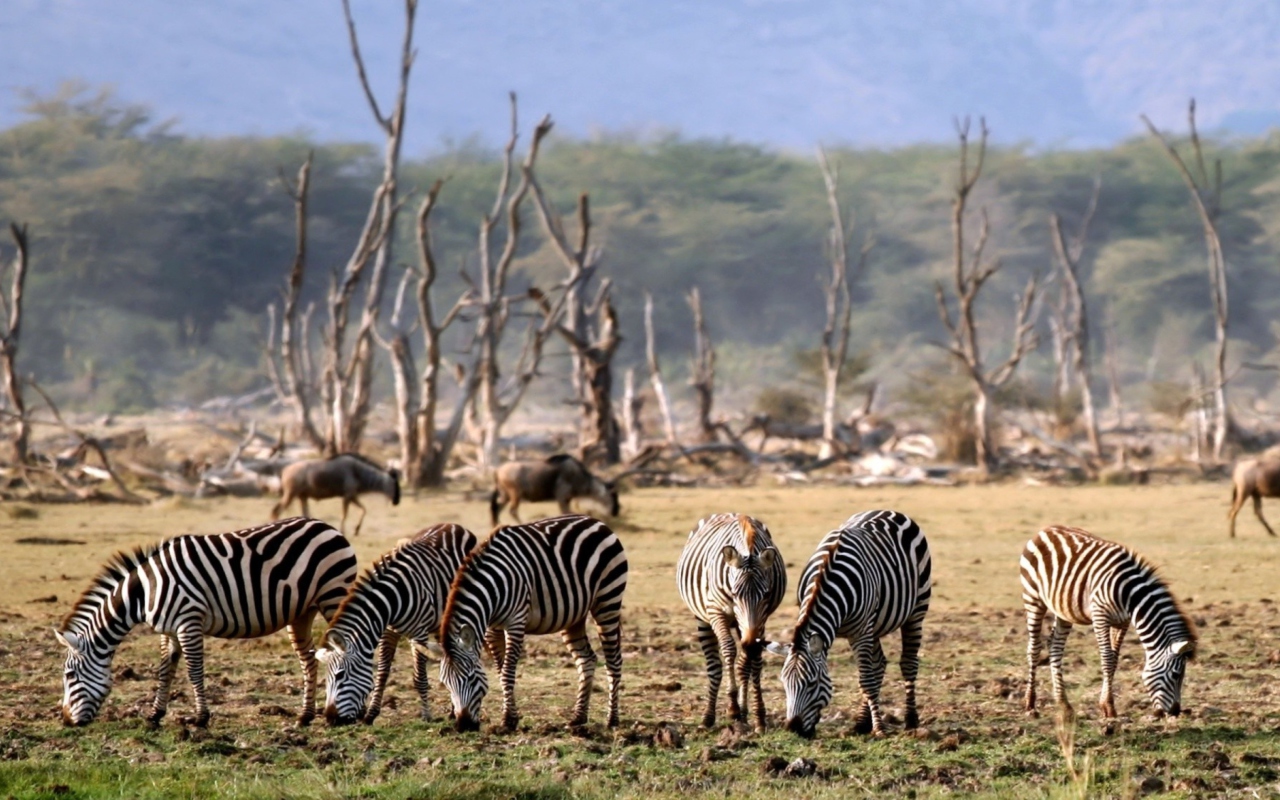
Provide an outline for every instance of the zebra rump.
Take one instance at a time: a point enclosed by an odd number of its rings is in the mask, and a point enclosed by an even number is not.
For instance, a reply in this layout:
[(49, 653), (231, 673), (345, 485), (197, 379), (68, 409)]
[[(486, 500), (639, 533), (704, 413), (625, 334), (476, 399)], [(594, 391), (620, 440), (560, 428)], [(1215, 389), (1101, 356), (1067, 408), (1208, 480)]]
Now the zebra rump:
[(110, 664), (120, 643), (134, 626), (145, 623), (161, 634), (162, 656), (157, 671), (158, 683), (148, 722), (157, 725), (167, 710), (171, 681), (179, 659), (185, 657), (196, 703), (196, 725), (208, 724), (209, 711), (204, 689), (203, 640), (205, 635), (220, 638), (254, 638), (287, 628), (304, 673), (303, 711), (299, 719), (304, 725), (314, 717), (315, 665), (310, 630), (316, 612), (331, 619), (356, 576), (356, 557), (348, 541), (333, 527), (313, 519), (295, 518), (230, 533), (180, 536), (111, 557), (54, 633), (67, 650), (61, 711), (65, 723), (84, 726), (96, 716), (111, 687)]
[[(393, 550), (379, 557), (357, 580), (330, 623), (316, 657), (326, 668), (327, 700), (324, 713), (329, 724), (347, 724), (358, 720), (371, 724), (380, 713), (381, 702), (399, 640), (402, 636), (425, 648), (438, 630), (440, 617), (457, 570), (476, 545), (477, 536), (458, 524), (438, 524), (425, 529), (412, 538), (401, 541)], [(427, 659), (425, 653), (415, 650), (414, 684), (419, 694), (422, 719), (429, 719)]]

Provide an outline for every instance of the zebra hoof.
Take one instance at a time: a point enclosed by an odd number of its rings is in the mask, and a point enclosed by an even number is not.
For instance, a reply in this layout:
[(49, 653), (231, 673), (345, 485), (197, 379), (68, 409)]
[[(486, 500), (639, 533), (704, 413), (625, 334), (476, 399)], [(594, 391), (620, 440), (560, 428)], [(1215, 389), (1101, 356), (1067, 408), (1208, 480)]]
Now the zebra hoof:
[(297, 719), (297, 725), (300, 727), (307, 727), (315, 718), (315, 713), (313, 712), (305, 712), (299, 715)]
[(365, 725), (372, 725), (379, 715), (377, 712), (369, 712), (360, 718), (360, 722)]
[(611, 715), (608, 719), (606, 726), (611, 729), (619, 727), (619, 720), (617, 715)]
[(872, 733), (874, 728), (871, 718), (868, 716), (866, 717), (860, 717), (855, 721), (854, 730), (855, 733), (864, 735)]
[(704, 728), (711, 729), (715, 728), (716, 724), (716, 714), (707, 714), (703, 716), (702, 725)]
[(518, 728), (519, 721), (519, 717), (514, 715), (504, 717), (502, 728), (503, 731), (509, 733), (515, 732)]
[(916, 730), (919, 726), (919, 716), (917, 711), (912, 710), (906, 714), (905, 723), (905, 730)]
[(164, 715), (162, 714), (154, 714), (148, 715), (145, 719), (145, 725), (148, 730), (156, 730), (160, 727), (160, 723)]

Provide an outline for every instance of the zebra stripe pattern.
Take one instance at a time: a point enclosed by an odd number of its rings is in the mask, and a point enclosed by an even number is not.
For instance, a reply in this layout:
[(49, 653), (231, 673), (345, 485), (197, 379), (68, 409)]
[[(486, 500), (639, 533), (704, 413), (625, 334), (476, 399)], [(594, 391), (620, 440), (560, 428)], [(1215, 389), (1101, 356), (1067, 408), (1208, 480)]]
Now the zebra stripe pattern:
[[(690, 534), (677, 565), (677, 585), (682, 598), (698, 620), (698, 638), (706, 660), (709, 685), (707, 706), (702, 720), (705, 727), (715, 726), (718, 696), (725, 664), (730, 666), (729, 703), (734, 720), (746, 721), (749, 687), (754, 687), (756, 728), (765, 728), (765, 709), (760, 685), (765, 628), (769, 616), (778, 608), (786, 592), (786, 567), (775, 545), (765, 524), (746, 515), (719, 513), (701, 520)], [(742, 641), (741, 655), (737, 653), (736, 640)]]
[(460, 565), (477, 544), (476, 536), (458, 524), (440, 524), (425, 529), (379, 558), (360, 578), (342, 603), (327, 630), (316, 658), (326, 667), (327, 700), (324, 713), (329, 724), (350, 724), (358, 719), (370, 725), (380, 713), (382, 698), (400, 637), (409, 638), (415, 645), (414, 684), (421, 702), (420, 718), (430, 720), (428, 663), (424, 650), (437, 631), (452, 581)]
[(879, 639), (900, 629), (903, 643), (900, 664), (906, 695), (906, 728), (911, 729), (919, 725), (915, 688), (923, 623), (931, 596), (931, 556), (928, 544), (917, 523), (897, 511), (868, 511), (853, 516), (840, 528), (826, 535), (802, 572), (798, 590), (800, 610), (791, 647), (770, 646), (772, 651), (787, 653), (780, 677), (787, 695), (787, 729), (807, 738), (813, 736), (822, 711), (832, 698), (832, 683), (828, 666), (828, 651), (837, 638), (849, 639), (858, 668), (862, 701), (855, 727), (856, 732), (884, 735), (879, 696), (887, 662)]
[(443, 654), (439, 676), (450, 692), (457, 730), (478, 730), (481, 704), (489, 686), (478, 655), (482, 638), (500, 671), (503, 694), (503, 725), (513, 731), (519, 722), (514, 692), (517, 665), (524, 651), (525, 636), (559, 632), (576, 660), (579, 682), (571, 725), (585, 725), (597, 658), (586, 636), (586, 620), (590, 614), (598, 629), (609, 675), (610, 707), (607, 725), (617, 726), (622, 663), (620, 614), (629, 569), (621, 541), (607, 525), (587, 516), (569, 515), (498, 529), (468, 556), (454, 580), (441, 623), (440, 638)]
[(303, 711), (298, 721), (307, 725), (314, 717), (316, 665), (310, 628), (317, 612), (331, 619), (356, 576), (356, 556), (346, 539), (331, 526), (313, 519), (295, 518), (232, 533), (179, 536), (145, 548), (114, 555), (54, 633), (67, 650), (61, 711), (65, 723), (80, 726), (92, 722), (111, 688), (110, 664), (119, 645), (133, 627), (145, 623), (161, 634), (162, 656), (157, 669), (158, 683), (148, 723), (157, 725), (166, 712), (172, 680), (179, 658), (185, 658), (196, 702), (195, 725), (206, 726), (210, 715), (204, 687), (203, 639), (206, 635), (221, 638), (253, 638), (286, 628), (304, 673)]
[(1113, 682), (1120, 646), (1131, 623), (1144, 647), (1145, 659), (1142, 676), (1157, 715), (1179, 715), (1181, 691), (1187, 661), (1193, 658), (1196, 646), (1196, 631), (1153, 566), (1141, 556), (1122, 545), (1093, 536), (1082, 529), (1054, 525), (1041, 530), (1027, 543), (1019, 563), (1028, 630), (1026, 712), (1036, 715), (1035, 673), (1041, 650), (1043, 622), (1050, 612), (1054, 617), (1049, 639), (1049, 660), (1055, 701), (1068, 714), (1073, 713), (1065, 693), (1062, 665), (1066, 639), (1073, 624), (1092, 625), (1101, 659), (1102, 685), (1099, 705), (1105, 718), (1115, 717)]

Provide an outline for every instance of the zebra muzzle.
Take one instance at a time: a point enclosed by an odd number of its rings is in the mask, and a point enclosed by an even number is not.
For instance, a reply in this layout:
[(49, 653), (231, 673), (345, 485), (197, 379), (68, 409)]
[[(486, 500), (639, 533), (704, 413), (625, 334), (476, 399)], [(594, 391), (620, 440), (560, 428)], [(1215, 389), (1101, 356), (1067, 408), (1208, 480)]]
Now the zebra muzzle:
[(353, 724), (363, 714), (352, 716), (343, 716), (338, 710), (335, 704), (330, 703), (325, 706), (324, 715), (327, 723), (331, 726), (343, 726)]
[(460, 732), (473, 732), (480, 730), (480, 723), (478, 719), (471, 716), (470, 711), (464, 710), (457, 715), (455, 722), (455, 729)]

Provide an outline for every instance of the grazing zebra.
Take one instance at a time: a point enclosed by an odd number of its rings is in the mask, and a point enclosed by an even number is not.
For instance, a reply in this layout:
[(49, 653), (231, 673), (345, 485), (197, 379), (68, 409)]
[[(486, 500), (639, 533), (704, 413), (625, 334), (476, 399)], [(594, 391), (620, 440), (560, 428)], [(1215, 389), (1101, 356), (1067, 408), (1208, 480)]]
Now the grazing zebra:
[(828, 652), (837, 637), (849, 639), (858, 667), (862, 701), (854, 729), (860, 733), (884, 734), (879, 695), (887, 663), (879, 639), (900, 628), (902, 643), (900, 666), (906, 693), (906, 727), (913, 730), (918, 724), (915, 690), (923, 622), (931, 596), (931, 555), (927, 541), (915, 521), (896, 511), (869, 511), (852, 516), (841, 528), (826, 534), (801, 574), (798, 592), (800, 611), (791, 646), (769, 645), (772, 652), (787, 654), (780, 677), (787, 695), (787, 729), (807, 738), (813, 736), (822, 711), (832, 698), (832, 685), (828, 665)]
[(478, 730), (481, 704), (489, 686), (478, 656), (482, 637), (500, 670), (503, 693), (503, 725), (513, 731), (519, 722), (514, 693), (517, 664), (523, 654), (525, 635), (559, 632), (576, 660), (579, 684), (571, 725), (585, 725), (597, 659), (586, 636), (587, 615), (594, 619), (601, 641), (609, 676), (610, 704), (608, 726), (617, 726), (622, 663), (620, 615), (629, 566), (621, 542), (607, 525), (587, 516), (569, 515), (498, 529), (470, 554), (454, 578), (441, 624), (440, 641), (443, 653), (439, 676), (450, 692), (457, 730)]
[[(783, 600), (786, 589), (786, 567), (764, 523), (745, 515), (721, 513), (702, 519), (690, 534), (676, 568), (677, 585), (682, 599), (698, 619), (698, 638), (706, 660), (709, 683), (707, 707), (702, 721), (705, 727), (715, 726), (718, 696), (724, 665), (730, 666), (729, 702), (733, 719), (746, 721), (749, 685), (755, 688), (756, 728), (765, 728), (765, 712), (760, 682), (766, 622)], [(742, 641), (741, 654), (738, 658), (735, 640)]]
[[(331, 621), (316, 656), (326, 667), (327, 700), (324, 713), (330, 724), (348, 724), (358, 719), (371, 724), (380, 713), (382, 697), (401, 635), (425, 647), (429, 637), (438, 633), (439, 621), (456, 571), (477, 542), (474, 534), (457, 524), (440, 524), (429, 527), (380, 557), (357, 581)], [(420, 696), (422, 720), (429, 719), (427, 659), (424, 653), (415, 650), (414, 684)], [(376, 649), (376, 677), (373, 669)]]
[(308, 518), (294, 518), (245, 530), (213, 535), (186, 535), (113, 556), (54, 633), (67, 650), (61, 711), (65, 724), (84, 725), (93, 720), (111, 688), (110, 665), (117, 648), (133, 627), (145, 623), (161, 635), (162, 657), (157, 669), (158, 685), (147, 722), (156, 726), (166, 713), (173, 675), (180, 657), (185, 658), (196, 701), (195, 725), (206, 726), (210, 715), (204, 687), (203, 637), (254, 638), (286, 628), (304, 672), (303, 711), (298, 722), (308, 724), (314, 717), (316, 668), (310, 629), (317, 612), (331, 619), (356, 576), (356, 556), (347, 540), (328, 524)]
[(281, 497), (271, 511), (274, 520), (298, 498), (303, 516), (309, 516), (308, 500), (341, 497), (343, 501), (341, 529), (345, 534), (345, 523), (350, 505), (356, 505), (361, 513), (353, 535), (359, 535), (366, 511), (358, 498), (360, 493), (377, 492), (385, 494), (394, 506), (399, 504), (401, 495), (399, 483), (400, 473), (395, 469), (385, 470), (366, 458), (355, 453), (343, 453), (328, 459), (314, 459), (295, 462), (285, 467), (281, 474)]
[(1037, 533), (1027, 544), (1021, 557), (1020, 567), (1029, 638), (1027, 652), (1028, 674), (1025, 698), (1026, 713), (1036, 715), (1035, 671), (1041, 648), (1043, 622), (1050, 611), (1054, 617), (1049, 639), (1049, 660), (1055, 701), (1067, 714), (1073, 713), (1065, 694), (1062, 665), (1066, 639), (1073, 624), (1092, 625), (1099, 646), (1102, 674), (1100, 707), (1105, 718), (1115, 717), (1113, 682), (1120, 646), (1130, 623), (1137, 632), (1146, 656), (1142, 674), (1157, 715), (1178, 715), (1186, 662), (1195, 656), (1196, 631), (1153, 566), (1141, 556), (1122, 545), (1096, 537), (1080, 529), (1052, 525)]

